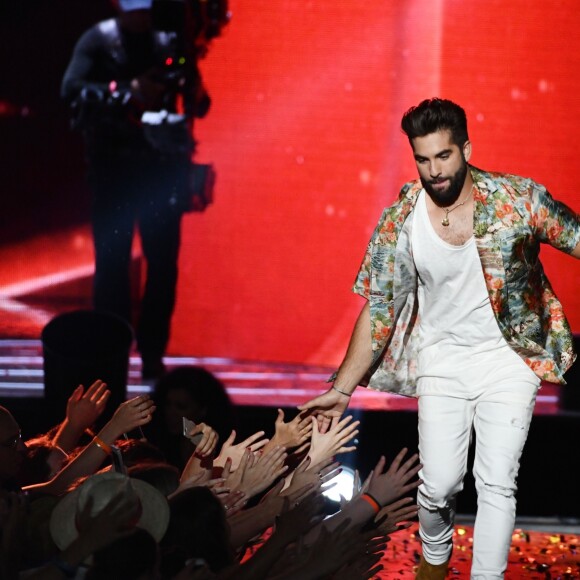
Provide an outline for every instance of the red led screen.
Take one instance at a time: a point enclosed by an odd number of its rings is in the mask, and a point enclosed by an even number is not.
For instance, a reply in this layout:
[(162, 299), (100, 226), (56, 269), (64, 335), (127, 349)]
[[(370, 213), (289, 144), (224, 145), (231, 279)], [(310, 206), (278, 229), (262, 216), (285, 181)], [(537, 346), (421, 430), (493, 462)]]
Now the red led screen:
[[(252, 360), (330, 364), (340, 363), (362, 300), (349, 292), (367, 243), (384, 206), (392, 202), (403, 183), (417, 176), (408, 144), (398, 125), (405, 110), (426, 97), (441, 96), (458, 102), (467, 110), (475, 166), (532, 177), (576, 210), (580, 210), (577, 176), (576, 142), (580, 99), (580, 13), (576, 1), (482, 0), (371, 0), (230, 0), (232, 19), (200, 65), (214, 104), (208, 116), (196, 124), (200, 162), (213, 162), (217, 171), (215, 202), (204, 214), (187, 214), (183, 220), (178, 291), (169, 354), (229, 357)], [(4, 317), (4, 335), (14, 334), (27, 316), (34, 334), (60, 308), (57, 294), (84, 294), (88, 304), (93, 261), (87, 205), (85, 222), (69, 229), (37, 233), (28, 226), (0, 247), (0, 303)], [(580, 332), (579, 263), (549, 248), (542, 251), (545, 266), (575, 332)], [(46, 188), (51, 163), (35, 153), (35, 139), (21, 145), (29, 165), (16, 178)], [(51, 169), (60, 178), (82, 172), (79, 153), (63, 155), (67, 162)], [(73, 191), (70, 202), (57, 206), (55, 200), (39, 225), (72, 211), (77, 198)], [(41, 290), (45, 302), (55, 296), (53, 307), (44, 311), (23, 298)], [(23, 66), (13, 66), (12, 89), (33, 79)], [(46, 132), (46, 140), (61, 144), (68, 129), (63, 122), (59, 129)], [(57, 97), (64, 65), (44, 89)], [(67, 59), (80, 30), (61, 47)], [(27, 210), (19, 193), (16, 208)], [(16, 150), (11, 142), (5, 152)]]
[[(249, 0), (231, 3), (232, 20), (201, 66), (214, 101), (211, 114), (197, 125), (201, 160), (214, 162), (218, 172), (215, 204), (203, 215), (188, 215), (184, 222), (178, 304), (174, 319), (171, 349), (180, 352), (256, 359), (329, 363), (340, 362), (362, 300), (349, 292), (369, 237), (384, 206), (393, 200), (403, 182), (417, 177), (407, 141), (398, 126), (404, 110), (426, 97), (441, 96), (458, 102), (467, 110), (475, 166), (532, 177), (573, 208), (580, 209), (576, 170), (577, 107), (580, 101), (580, 52), (576, 32), (580, 19), (576, 2), (482, 1), (469, 2), (430, 0), (395, 2)], [(549, 248), (542, 252), (545, 266), (575, 331), (580, 331), (580, 295), (576, 289), (580, 264)]]

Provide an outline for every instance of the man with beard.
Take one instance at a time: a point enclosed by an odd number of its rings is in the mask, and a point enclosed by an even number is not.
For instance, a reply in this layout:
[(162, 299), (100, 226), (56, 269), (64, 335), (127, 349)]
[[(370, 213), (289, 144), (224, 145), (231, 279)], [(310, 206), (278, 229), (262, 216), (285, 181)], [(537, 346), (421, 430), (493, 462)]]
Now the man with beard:
[(418, 397), (419, 439), (422, 483), (418, 491), (420, 534), (423, 552), (416, 578), (445, 578), (451, 556), (455, 499), (464, 482), (471, 431), (475, 431), (477, 441), (473, 468), (478, 496), (471, 578), (487, 580), (504, 577), (515, 518), (516, 476), (541, 380), (563, 384), (563, 375), (575, 359), (569, 325), (539, 261), (540, 243), (547, 243), (580, 259), (580, 222), (576, 213), (551, 197), (544, 187), (526, 178), (482, 171), (469, 164), (472, 151), (464, 109), (449, 100), (429, 99), (405, 112), (401, 125), (410, 142), (420, 179), (404, 185), (395, 204), (385, 210), (370, 241), (353, 290), (367, 299), (357, 321), (345, 358), (332, 380), (334, 385), (325, 393), (298, 408), (316, 413), (322, 430), (327, 428), (332, 418), (343, 414), (357, 385)]

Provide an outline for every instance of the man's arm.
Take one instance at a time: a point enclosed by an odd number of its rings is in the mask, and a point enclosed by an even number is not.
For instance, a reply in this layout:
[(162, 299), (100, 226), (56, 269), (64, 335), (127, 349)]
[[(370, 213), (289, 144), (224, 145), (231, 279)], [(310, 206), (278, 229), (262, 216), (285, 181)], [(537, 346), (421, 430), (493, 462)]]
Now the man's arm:
[(360, 313), (354, 328), (344, 360), (340, 366), (333, 386), (325, 393), (299, 406), (299, 410), (311, 410), (317, 414), (319, 421), (319, 430), (324, 433), (329, 427), (332, 417), (341, 416), (347, 408), (350, 401), (350, 397), (372, 364), (372, 344), (370, 326), (370, 307), (367, 301)]
[(26, 492), (59, 495), (65, 492), (67, 487), (77, 478), (92, 474), (96, 471), (111, 452), (110, 448), (121, 435), (150, 422), (155, 406), (149, 395), (141, 395), (120, 404), (113, 416), (99, 432), (97, 436), (69, 463), (50, 480), (42, 483), (30, 485), (23, 488)]
[(354, 328), (345, 357), (338, 371), (334, 385), (337, 389), (352, 394), (372, 364), (372, 342), (371, 338), (370, 309), (368, 300), (363, 307), (360, 313)]
[(576, 258), (580, 258), (580, 215), (574, 210), (561, 201), (554, 199), (544, 186), (534, 183), (531, 194), (531, 222), (536, 239), (542, 243), (546, 243)]
[(64, 100), (70, 103), (77, 97), (82, 89), (86, 87), (102, 92), (108, 91), (109, 87), (106, 82), (97, 82), (91, 79), (93, 69), (95, 65), (95, 55), (99, 50), (102, 40), (97, 27), (93, 27), (85, 32), (78, 41), (74, 48), (71, 59), (64, 74), (61, 86), (61, 95)]
[(167, 86), (158, 80), (158, 71), (155, 67), (134, 78), (102, 78), (104, 73), (99, 65), (105, 56), (110, 53), (110, 46), (120, 41), (116, 29), (96, 25), (85, 32), (78, 41), (74, 48), (72, 56), (64, 75), (61, 85), (61, 97), (71, 105), (79, 96), (84, 104), (91, 107), (103, 107), (107, 110), (126, 106), (130, 99), (134, 98), (142, 104), (143, 108), (157, 110), (167, 90)]

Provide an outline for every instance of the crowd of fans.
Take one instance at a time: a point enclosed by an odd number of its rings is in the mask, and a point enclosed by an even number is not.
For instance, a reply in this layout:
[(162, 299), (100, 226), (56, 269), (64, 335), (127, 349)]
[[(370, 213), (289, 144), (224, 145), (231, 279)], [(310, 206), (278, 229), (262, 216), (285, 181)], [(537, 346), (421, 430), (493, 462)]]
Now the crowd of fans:
[(298, 411), (292, 419), (279, 410), (275, 423), (242, 440), (236, 435), (235, 410), (219, 380), (202, 367), (184, 367), (172, 370), (159, 380), (152, 396), (144, 395), (123, 402), (102, 428), (96, 429), (111, 392), (101, 380), (86, 388), (79, 386), (69, 397), (64, 420), (49, 431), (24, 442), (16, 419), (7, 408), (0, 407), (0, 577), (7, 579), (159, 580), (257, 579), (286, 580), (373, 578), (381, 569), (380, 562), (390, 535), (410, 526), (417, 513), (413, 494), (420, 482), (418, 456), (403, 448), (388, 466), (383, 456), (363, 482), (356, 474), (352, 498), (330, 506), (324, 494), (342, 468), (336, 457), (354, 450), (359, 423), (350, 416), (335, 418), (326, 430), (315, 417)]

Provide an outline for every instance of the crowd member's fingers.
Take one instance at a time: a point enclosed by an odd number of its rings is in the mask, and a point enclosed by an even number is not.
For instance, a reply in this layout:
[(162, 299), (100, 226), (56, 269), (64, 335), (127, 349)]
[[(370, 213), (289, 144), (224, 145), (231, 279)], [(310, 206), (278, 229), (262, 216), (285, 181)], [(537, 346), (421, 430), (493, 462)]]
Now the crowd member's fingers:
[(289, 506), (293, 506), (298, 505), (306, 498), (311, 495), (316, 493), (316, 488), (314, 484), (310, 483), (294, 490), (290, 493), (287, 494), (283, 497), (288, 498)]
[(384, 534), (391, 534), (409, 528), (412, 524), (412, 520), (416, 519), (419, 508), (419, 506), (413, 503), (413, 498), (409, 497), (405, 497), (382, 508), (375, 517), (375, 526)]
[(189, 438), (199, 434), (202, 435), (201, 439), (197, 445), (196, 444), (195, 452), (198, 457), (208, 457), (212, 455), (218, 443), (218, 433), (211, 427), (204, 423), (198, 423), (188, 434)]
[(350, 398), (341, 393), (334, 388), (330, 388), (324, 393), (298, 406), (299, 410), (314, 417), (317, 422), (319, 433), (325, 433), (330, 427), (332, 418), (342, 416), (349, 404)]
[(324, 505), (322, 497), (315, 494), (311, 494), (301, 501), (291, 505), (288, 497), (285, 498), (285, 504), (281, 515), (276, 518), (275, 529), (276, 534), (284, 537), (287, 542), (293, 541), (300, 535), (305, 533), (321, 521), (323, 517), (321, 513), (323, 509)]
[(247, 498), (244, 492), (240, 490), (237, 490), (224, 495), (218, 496), (224, 508), (227, 517), (231, 517), (240, 511), (244, 508), (247, 502)]
[(346, 444), (358, 434), (358, 429), (359, 421), (352, 422), (352, 416), (348, 416), (341, 421), (339, 417), (335, 417), (331, 420), (330, 427), (324, 434), (320, 432), (316, 419), (312, 418), (312, 424), (313, 428), (309, 455), (312, 459), (313, 464), (323, 459), (333, 457), (338, 454), (352, 451), (356, 449), (356, 445), (347, 447)]
[(265, 490), (281, 476), (286, 472), (288, 468), (285, 464), (287, 453), (283, 447), (275, 447), (257, 458), (248, 451), (248, 455), (252, 455), (252, 460), (246, 468), (239, 487), (245, 491), (248, 497), (252, 497), (257, 494)]
[(418, 455), (414, 454), (407, 460), (402, 462), (408, 450), (404, 447), (397, 455), (387, 470), (383, 471), (387, 460), (383, 457), (380, 458), (373, 472), (373, 476), (369, 484), (368, 492), (383, 506), (393, 502), (415, 489), (422, 483), (422, 480), (416, 477), (422, 466), (418, 461)]
[(107, 399), (110, 394), (110, 392), (105, 382), (101, 380), (96, 380), (87, 390), (84, 396), (91, 401), (94, 405), (98, 406), (102, 406)]
[(227, 459), (232, 459), (231, 471), (235, 471), (238, 467), (244, 453), (248, 450), (254, 453), (258, 452), (262, 448), (270, 441), (264, 437), (265, 431), (259, 431), (250, 436), (238, 444), (234, 444), (236, 433), (234, 429), (226, 440), (223, 445), (218, 456), (214, 461), (214, 465), (219, 466), (224, 466)]
[(143, 426), (151, 421), (152, 415), (156, 408), (154, 403), (148, 395), (143, 395), (124, 402), (120, 405), (115, 412), (111, 421), (118, 434), (126, 433), (140, 426)]
[(67, 420), (73, 428), (81, 431), (92, 426), (102, 413), (111, 394), (106, 383), (101, 380), (96, 380), (85, 390), (82, 384), (75, 389), (67, 401), (66, 416)]

